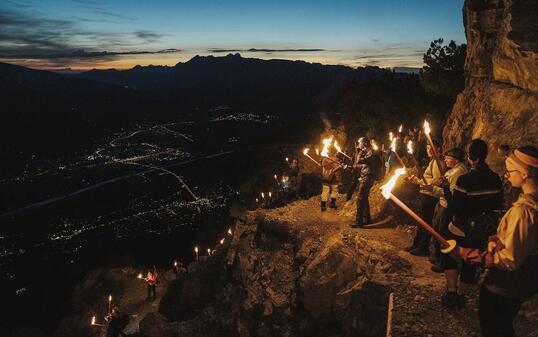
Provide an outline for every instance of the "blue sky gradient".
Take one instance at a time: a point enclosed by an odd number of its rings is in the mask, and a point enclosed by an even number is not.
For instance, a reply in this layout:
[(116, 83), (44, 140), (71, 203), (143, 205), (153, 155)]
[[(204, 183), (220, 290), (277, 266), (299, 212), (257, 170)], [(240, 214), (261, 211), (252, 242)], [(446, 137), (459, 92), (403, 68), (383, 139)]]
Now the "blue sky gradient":
[(132, 0), (3, 0), (0, 4), (0, 60), (38, 68), (129, 68), (137, 64), (171, 65), (186, 61), (195, 55), (224, 55), (228, 52), (240, 52), (244, 57), (277, 58), (353, 66), (376, 65), (384, 67), (395, 67), (399, 66), (418, 67), (422, 66), (422, 56), (432, 40), (441, 37), (461, 43), (465, 42), (462, 14), (463, 0), (335, 0), (329, 1), (309, 0), (268, 1), (252, 0), (201, 0), (197, 1), (167, 0), (142, 1)]

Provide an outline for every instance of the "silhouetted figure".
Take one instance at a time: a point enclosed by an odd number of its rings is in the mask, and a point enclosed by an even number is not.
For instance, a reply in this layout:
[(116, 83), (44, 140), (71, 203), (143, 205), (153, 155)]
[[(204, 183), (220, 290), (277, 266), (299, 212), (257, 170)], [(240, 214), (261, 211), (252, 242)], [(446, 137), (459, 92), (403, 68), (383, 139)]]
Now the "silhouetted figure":
[(359, 187), (356, 207), (357, 207), (355, 222), (349, 226), (353, 228), (361, 227), (372, 222), (369, 204), (369, 192), (375, 181), (380, 178), (382, 171), (382, 161), (378, 151), (373, 150), (371, 143), (366, 137), (361, 137), (358, 142), (357, 146), (360, 151), (353, 167), (360, 168)]
[(109, 317), (109, 322), (107, 330), (107, 337), (127, 336), (122, 332), (129, 323), (129, 317), (126, 313), (121, 313), (117, 307), (114, 307), (110, 316)]
[(293, 159), (291, 163), (289, 165), (289, 173), (288, 175), (289, 179), (290, 187), (294, 190), (298, 189), (299, 185), (300, 169), (297, 159)]

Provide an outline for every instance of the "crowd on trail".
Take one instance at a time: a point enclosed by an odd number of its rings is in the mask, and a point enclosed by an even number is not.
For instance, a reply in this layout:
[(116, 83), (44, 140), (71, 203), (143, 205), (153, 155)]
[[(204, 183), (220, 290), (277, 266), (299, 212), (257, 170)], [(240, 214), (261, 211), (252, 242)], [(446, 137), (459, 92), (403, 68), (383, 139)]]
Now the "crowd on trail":
[[(386, 149), (378, 147), (374, 141), (361, 136), (355, 144), (355, 152), (351, 157), (342, 151), (332, 137), (324, 139), (320, 165), (322, 178), (321, 212), (326, 212), (327, 208), (336, 209), (342, 170), (351, 169), (352, 183), (346, 194), (348, 202), (357, 191), (356, 216), (351, 228), (367, 228), (372, 222), (368, 197), (373, 184), (402, 167), (406, 170), (405, 180), (419, 186), (420, 217), (433, 227), (446, 241), (447, 246), (432, 238), (431, 232), (420, 226), (411, 245), (405, 249), (412, 255), (428, 257), (432, 265), (432, 271), (444, 274), (446, 281), (446, 292), (442, 295), (441, 304), (448, 310), (459, 310), (466, 306), (466, 297), (473, 288), (467, 286), (481, 281), (479, 297), (479, 319), (483, 336), (515, 336), (513, 322), (523, 302), (538, 292), (538, 149), (530, 145), (511, 150), (509, 146), (503, 144), (496, 149), (505, 161), (505, 172), (500, 176), (487, 166), (488, 145), (483, 139), (474, 139), (464, 147), (454, 147), (442, 152), (441, 143), (429, 138), (429, 125), (426, 132), (416, 128), (388, 135), (391, 145)], [(316, 162), (305, 150), (304, 154)]]

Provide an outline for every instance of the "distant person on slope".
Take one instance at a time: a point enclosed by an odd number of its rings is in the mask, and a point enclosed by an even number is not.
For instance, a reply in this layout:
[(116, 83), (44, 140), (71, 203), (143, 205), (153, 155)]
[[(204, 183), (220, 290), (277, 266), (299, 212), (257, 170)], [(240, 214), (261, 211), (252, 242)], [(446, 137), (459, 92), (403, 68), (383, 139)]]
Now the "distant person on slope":
[(148, 291), (146, 300), (150, 300), (151, 296), (153, 301), (156, 297), (156, 285), (158, 281), (158, 275), (155, 267), (152, 268), (154, 269), (149, 269), (147, 275), (144, 279), (147, 283), (147, 289)]
[(129, 323), (129, 317), (126, 313), (121, 313), (117, 307), (113, 307), (112, 311), (110, 316), (108, 316), (109, 321), (107, 331), (107, 337), (117, 337), (121, 335), (122, 337), (127, 336), (122, 332)]

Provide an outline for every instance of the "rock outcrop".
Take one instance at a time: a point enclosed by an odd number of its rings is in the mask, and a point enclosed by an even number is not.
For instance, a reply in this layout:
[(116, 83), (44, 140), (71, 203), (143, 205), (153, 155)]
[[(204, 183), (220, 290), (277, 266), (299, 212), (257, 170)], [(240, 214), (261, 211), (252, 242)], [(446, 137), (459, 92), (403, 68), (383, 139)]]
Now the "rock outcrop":
[[(513, 147), (531, 144), (535, 145), (538, 138), (538, 66), (538, 2), (534, 0), (466, 0), (464, 6), (464, 21), (468, 46), (465, 67), (466, 85), (464, 91), (459, 94), (444, 130), (445, 147), (463, 145), (473, 138), (479, 137), (489, 142), (491, 151), (502, 144), (507, 144)], [(491, 152), (490, 163), (495, 170), (502, 171), (502, 162), (495, 150)]]
[(247, 214), (246, 219), (236, 221), (232, 237), (212, 255), (190, 265), (189, 270), (184, 279), (170, 285), (168, 292), (161, 301), (159, 313), (151, 313), (140, 324), (140, 333), (147, 337), (168, 336), (328, 336), (380, 336), (385, 334), (388, 298), (390, 287), (387, 275), (410, 267), (408, 263), (378, 247), (373, 248), (368, 242), (359, 236), (346, 234), (341, 229), (320, 227), (323, 221), (311, 224), (312, 228), (296, 223), (277, 220), (282, 215), (253, 212)]

